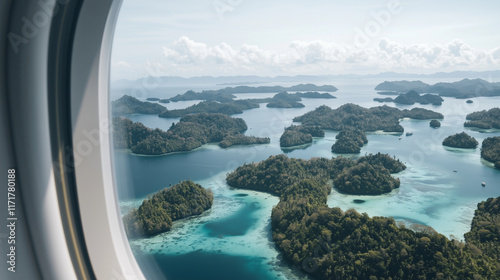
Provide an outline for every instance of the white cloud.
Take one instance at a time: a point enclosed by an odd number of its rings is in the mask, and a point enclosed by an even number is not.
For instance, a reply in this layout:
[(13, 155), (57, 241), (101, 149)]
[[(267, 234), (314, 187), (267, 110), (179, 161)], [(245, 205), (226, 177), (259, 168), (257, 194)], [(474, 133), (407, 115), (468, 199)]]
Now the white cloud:
[[(294, 41), (290, 43), (286, 51), (280, 52), (275, 50), (263, 49), (254, 45), (243, 45), (237, 48), (226, 43), (210, 46), (204, 43), (195, 41), (185, 36), (180, 38), (167, 47), (163, 46), (163, 53), (169, 63), (177, 66), (177, 70), (183, 69), (192, 71), (194, 68), (198, 72), (206, 71), (205, 75), (216, 72), (230, 72), (234, 74), (246, 74), (251, 73), (267, 75), (271, 73), (281, 74), (292, 73), (312, 74), (353, 73), (360, 69), (371, 69), (378, 72), (390, 70), (399, 71), (405, 70), (414, 71), (430, 70), (441, 71), (452, 71), (465, 68), (473, 70), (480, 70), (498, 68), (500, 64), (500, 47), (491, 50), (477, 49), (459, 40), (454, 40), (445, 44), (423, 44), (403, 45), (383, 38), (376, 47), (362, 49), (319, 40), (313, 41)], [(236, 73), (240, 71), (245, 73)]]
[(131, 66), (128, 62), (124, 61), (116, 61), (118, 62), (114, 62), (113, 65), (114, 66), (120, 67), (123, 68), (130, 68)]

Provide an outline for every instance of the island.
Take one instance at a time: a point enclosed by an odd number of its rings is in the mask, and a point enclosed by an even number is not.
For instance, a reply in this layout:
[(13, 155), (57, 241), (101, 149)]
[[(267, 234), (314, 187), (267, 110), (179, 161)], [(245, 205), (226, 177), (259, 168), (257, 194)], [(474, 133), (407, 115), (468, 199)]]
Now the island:
[(312, 143), (313, 139), (311, 134), (306, 134), (301, 132), (297, 130), (285, 130), (285, 132), (281, 135), (280, 140), (280, 147), (285, 148), (302, 145)]
[(364, 145), (368, 143), (368, 140), (365, 133), (359, 129), (353, 128), (348, 129), (340, 131), (336, 136), (336, 141), (331, 148), (332, 152), (341, 154), (344, 153), (360, 153), (361, 149)]
[(465, 127), (471, 127), (483, 129), (500, 129), (500, 108), (491, 108), (493, 109), (476, 112), (471, 113), (466, 116), (466, 120), (467, 120), (464, 124)]
[(495, 168), (500, 169), (500, 136), (496, 136), (498, 137), (489, 137), (483, 140), (481, 150), (481, 157), (486, 160), (495, 164)]
[(470, 136), (466, 133), (465, 132), (461, 132), (447, 137), (443, 140), (442, 145), (450, 147), (459, 148), (473, 148), (475, 149), (478, 145), (478, 141), (474, 138)]
[[(394, 183), (391, 190), (400, 185), (395, 183), (397, 179), (390, 176), (390, 174), (400, 172), (406, 169), (406, 166), (398, 160), (385, 154), (377, 153), (360, 157), (357, 161), (346, 158), (340, 157), (330, 159), (322, 158), (313, 158), (309, 160), (290, 158), (285, 155), (270, 156), (268, 159), (258, 164), (246, 164), (237, 168), (234, 172), (227, 174), (226, 181), (231, 187), (247, 189), (267, 192), (276, 195), (281, 195), (298, 182), (303, 179), (310, 179), (322, 184), (327, 184), (328, 180), (333, 180), (333, 186), (345, 193), (352, 194), (362, 194), (366, 195), (381, 194), (388, 192), (388, 189), (375, 189), (374, 186), (383, 185), (388, 182)], [(351, 184), (343, 179), (356, 177), (356, 172), (368, 167), (373, 171), (381, 172), (385, 175), (389, 174), (390, 179), (385, 178), (376, 174), (364, 174), (368, 177), (362, 177), (363, 184), (370, 180), (369, 187), (360, 190), (358, 184)], [(339, 184), (340, 189), (336, 186)]]
[(441, 123), (437, 120), (431, 120), (430, 123), (430, 127), (434, 128), (438, 128), (441, 127)]
[(422, 95), (418, 93), (414, 90), (411, 90), (406, 93), (399, 94), (395, 99), (389, 97), (385, 98), (374, 98), (374, 101), (383, 102), (393, 102), (398, 104), (411, 105), (418, 103), (422, 105), (430, 104), (435, 105), (442, 105), (444, 99), (437, 95), (429, 94)]
[(161, 99), (160, 98), (159, 103), (165, 103), (163, 104), (167, 103), (170, 103), (170, 100), (168, 99)]
[[(497, 253), (479, 250), (475, 243), (466, 244), (453, 240), (431, 230), (417, 232), (397, 225), (393, 218), (377, 217), (370, 217), (365, 213), (361, 214), (354, 210), (344, 211), (337, 207), (331, 208), (327, 205), (327, 196), (332, 191), (328, 180), (333, 180), (355, 166), (356, 171), (374, 173), (367, 177), (359, 176), (360, 185), (373, 184), (373, 180), (386, 181), (378, 173), (384, 168), (389, 169), (384, 161), (390, 162), (389, 166), (402, 166), (386, 155), (373, 156), (369, 159), (362, 161), (363, 157), (356, 161), (341, 157), (331, 159), (317, 158), (306, 160), (289, 158), (279, 154), (259, 163), (243, 165), (227, 175), (226, 180), (230, 187), (267, 192), (279, 196), (280, 202), (272, 209), (271, 220), (272, 238), (285, 260), (292, 266), (317, 279), (485, 279), (498, 279), (500, 262)], [(499, 245), (483, 244), (498, 251)], [(498, 232), (491, 235), (498, 241)]]
[(491, 83), (482, 79), (464, 79), (460, 81), (449, 83), (438, 83), (431, 85), (418, 81), (394, 81), (392, 82), (386, 81), (380, 84), (375, 87), (376, 90), (396, 92), (397, 93), (407, 92), (411, 90), (414, 90), (419, 93), (436, 93), (440, 96), (447, 97), (454, 97), (459, 99), (463, 99), (483, 96), (487, 97), (496, 96), (500, 96), (500, 83)]
[(398, 95), (399, 93), (411, 91), (415, 91), (419, 93), (428, 92), (429, 85), (421, 81), (396, 81), (390, 82), (385, 80), (384, 82), (376, 86), (374, 90), (381, 91), (379, 94), (386, 95)]
[(184, 181), (169, 188), (165, 188), (144, 200), (139, 208), (132, 210), (123, 217), (124, 227), (129, 238), (146, 237), (153, 236), (170, 230), (172, 226), (172, 222), (178, 220), (192, 216), (199, 215), (212, 207), (213, 201), (213, 194), (211, 190), (204, 189), (202, 186), (191, 181)]
[(148, 101), (159, 101), (160, 99), (161, 98), (151, 97), (146, 99)]
[(180, 94), (168, 99), (172, 102), (184, 101), (195, 100), (216, 101), (221, 102), (225, 102), (232, 101), (236, 96), (228, 92), (222, 91), (224, 90), (215, 91), (211, 91), (195, 92), (191, 90), (188, 91), (181, 95)]
[(240, 134), (248, 129), (244, 120), (240, 118), (235, 118), (222, 114), (214, 114), (202, 113), (200, 114), (188, 115), (180, 119), (179, 123), (173, 123), (167, 132), (159, 129), (152, 129), (148, 128), (139, 122), (134, 123), (129, 119), (117, 117), (113, 118), (113, 139), (115, 148), (128, 148), (134, 153), (148, 155), (158, 155), (182, 151), (190, 151), (207, 143), (211, 143), (223, 142), (220, 147), (228, 147), (232, 145), (255, 144), (269, 143), (269, 138), (259, 138)]
[(380, 106), (367, 109), (355, 104), (350, 103), (343, 105), (336, 109), (332, 109), (324, 104), (314, 110), (303, 115), (294, 118), (293, 122), (300, 122), (305, 125), (316, 125), (325, 130), (332, 130), (339, 131), (351, 128), (356, 128), (362, 131), (367, 132), (381, 130), (385, 132), (396, 132), (401, 133), (405, 130), (399, 123), (400, 119), (404, 118), (421, 119), (443, 119), (443, 115), (439, 113), (426, 109), (418, 108), (400, 110), (389, 106)]
[(243, 93), (268, 93), (290, 91), (292, 92), (307, 91), (302, 97), (309, 98), (331, 98), (329, 94), (325, 94), (319, 95), (315, 93), (306, 93), (317, 91), (334, 92), (338, 90), (335, 86), (329, 85), (318, 86), (313, 84), (299, 84), (291, 87), (273, 86), (264, 86), (254, 87), (246, 86), (228, 87), (217, 90), (205, 90), (201, 92), (195, 92), (190, 90), (183, 94), (176, 95), (175, 97), (170, 98), (170, 101), (177, 102), (177, 101), (196, 100), (214, 101), (223, 102), (229, 102), (236, 97), (232, 94)]
[(166, 108), (159, 104), (148, 102), (143, 102), (139, 100), (134, 97), (127, 95), (125, 95), (120, 98), (112, 102), (111, 107), (112, 107), (111, 111), (114, 116), (119, 116), (129, 114), (158, 114), (166, 110)]
[(329, 93), (310, 92), (297, 92), (296, 95), (303, 98), (308, 98), (325, 99), (335, 99), (337, 98)]
[(302, 145), (312, 143), (314, 137), (324, 137), (324, 132), (319, 126), (293, 125), (286, 128), (284, 132), (280, 138), (280, 146), (285, 148), (290, 147)]
[(273, 96), (273, 97), (266, 106), (266, 107), (273, 108), (301, 108), (306, 106), (302, 104), (297, 101), (301, 101), (301, 97), (295, 94), (289, 94), (289, 93), (285, 91), (277, 94)]
[(213, 101), (204, 101), (186, 108), (184, 109), (165, 110), (157, 116), (161, 118), (176, 118), (186, 116), (190, 114), (205, 113), (217, 113), (229, 115), (238, 114), (244, 113), (242, 111), (261, 107), (258, 103), (252, 100), (236, 100), (231, 102), (221, 103)]

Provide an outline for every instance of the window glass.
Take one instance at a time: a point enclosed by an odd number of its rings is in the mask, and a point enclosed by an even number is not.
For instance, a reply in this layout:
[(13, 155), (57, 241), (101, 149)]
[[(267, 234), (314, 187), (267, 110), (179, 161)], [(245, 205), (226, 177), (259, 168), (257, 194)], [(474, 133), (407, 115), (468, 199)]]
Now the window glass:
[[(352, 4), (335, 1), (248, 1), (244, 0), (184, 1), (124, 1), (117, 26), (113, 45), (111, 98), (112, 102), (114, 154), (118, 195), (130, 245), (148, 279), (298, 279), (315, 278), (406, 279), (423, 275), (430, 278), (478, 277), (493, 279), (498, 272), (498, 250), (488, 249), (497, 246), (499, 221), (485, 216), (498, 214), (497, 202), (490, 200), (474, 218), (478, 203), (500, 196), (500, 46), (498, 2), (460, 4), (455, 1), (358, 1)], [(465, 258), (473, 259), (464, 271), (459, 270)]]

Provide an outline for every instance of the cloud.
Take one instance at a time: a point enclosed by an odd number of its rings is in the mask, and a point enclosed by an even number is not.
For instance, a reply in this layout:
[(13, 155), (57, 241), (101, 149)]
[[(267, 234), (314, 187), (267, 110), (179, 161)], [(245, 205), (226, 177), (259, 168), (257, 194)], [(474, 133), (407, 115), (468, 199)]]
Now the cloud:
[(118, 62), (114, 62), (113, 65), (114, 66), (125, 68), (130, 68), (131, 66), (128, 62), (124, 61), (116, 61)]
[(476, 49), (458, 39), (444, 44), (419, 44), (405, 45), (385, 39), (380, 40), (377, 46), (369, 48), (359, 48), (320, 40), (310, 41), (294, 41), (290, 43), (286, 51), (282, 52), (262, 48), (258, 46), (245, 44), (237, 48), (224, 43), (211, 46), (201, 42), (197, 42), (185, 36), (180, 38), (167, 47), (163, 46), (163, 53), (167, 60), (179, 67), (195, 68), (199, 71), (208, 70), (240, 71), (257, 73), (268, 72), (318, 74), (354, 72), (358, 69), (371, 69), (375, 71), (398, 70), (407, 70), (418, 71), (429, 69), (437, 71), (452, 71), (465, 68), (476, 69), (491, 69), (500, 67), (500, 47), (490, 50)]

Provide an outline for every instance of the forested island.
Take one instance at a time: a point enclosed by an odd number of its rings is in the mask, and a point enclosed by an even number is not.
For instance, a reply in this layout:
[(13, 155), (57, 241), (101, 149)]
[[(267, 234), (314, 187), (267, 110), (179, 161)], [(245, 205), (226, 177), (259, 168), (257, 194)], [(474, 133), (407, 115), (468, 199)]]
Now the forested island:
[(495, 168), (500, 169), (500, 136), (498, 137), (489, 137), (483, 140), (481, 150), (481, 157), (488, 161), (493, 163), (495, 164)]
[(184, 181), (169, 188), (166, 188), (156, 193), (144, 201), (138, 209), (133, 209), (123, 217), (125, 229), (129, 238), (152, 236), (170, 230), (172, 226), (172, 222), (177, 220), (196, 215), (198, 215), (211, 208), (213, 203), (213, 195), (211, 190), (207, 190), (191, 181)]
[(301, 125), (297, 126), (293, 125), (286, 128), (284, 132), (280, 138), (280, 147), (289, 147), (312, 143), (313, 137), (324, 137), (325, 133), (319, 126), (311, 126)]
[(385, 81), (375, 87), (375, 90), (380, 91), (379, 94), (386, 95), (397, 95), (400, 93), (411, 91), (415, 91), (419, 93), (427, 92), (429, 85), (421, 81), (406, 81)]
[[(392, 182), (397, 179), (393, 178), (389, 175), (390, 179), (385, 175), (402, 171), (407, 167), (398, 160), (387, 155), (378, 153), (361, 157), (356, 161), (351, 159), (340, 157), (330, 159), (322, 158), (314, 158), (307, 160), (289, 158), (285, 155), (270, 156), (268, 159), (257, 164), (246, 164), (238, 168), (233, 172), (227, 175), (226, 180), (231, 187), (247, 189), (267, 192), (276, 195), (282, 195), (286, 190), (299, 181), (305, 179), (310, 179), (326, 185), (329, 180), (333, 180), (335, 189), (338, 183), (340, 187), (339, 191), (350, 194), (364, 194), (368, 195), (381, 194), (391, 191), (390, 190), (377, 188), (381, 185)], [(357, 170), (363, 169), (366, 165), (379, 172), (383, 173), (384, 177), (374, 173), (365, 173), (363, 179), (363, 183), (372, 182), (361, 186), (355, 183), (351, 184), (343, 179), (353, 177), (357, 175)], [(398, 187), (395, 183), (391, 189)]]
[[(296, 92), (303, 91), (307, 92), (300, 95), (305, 98), (333, 98), (328, 94), (319, 95), (318, 91), (334, 92), (338, 90), (335, 86), (329, 85), (318, 86), (313, 84), (299, 84), (291, 87), (273, 86), (265, 86), (253, 87), (247, 86), (227, 87), (223, 89), (215, 90), (205, 90), (201, 92), (195, 92), (191, 90), (183, 94), (176, 95), (175, 97), (170, 98), (170, 101), (177, 102), (177, 101), (196, 100), (227, 102), (231, 101), (236, 97), (232, 94), (241, 93), (268, 93), (290, 91)], [(316, 91), (316, 93), (312, 92)]]
[(337, 98), (329, 93), (324, 93), (314, 92), (308, 91), (310, 92), (297, 92), (296, 95), (303, 98), (310, 98), (327, 99), (335, 99)]
[(431, 120), (430, 123), (430, 127), (434, 128), (438, 128), (441, 127), (441, 123), (437, 120)]
[(374, 107), (367, 109), (355, 104), (350, 103), (341, 106), (335, 110), (325, 105), (319, 107), (314, 110), (303, 115), (294, 118), (293, 122), (300, 122), (305, 125), (317, 125), (326, 130), (334, 130), (339, 131), (354, 128), (367, 132), (381, 130), (385, 132), (398, 132), (402, 133), (404, 129), (399, 123), (400, 119), (404, 118), (421, 119), (443, 119), (443, 115), (439, 113), (426, 109), (418, 108), (400, 110), (396, 108), (385, 106)]
[(201, 113), (203, 114), (188, 115), (180, 119), (178, 123), (172, 125), (167, 132), (159, 129), (152, 129), (148, 128), (138, 121), (134, 123), (129, 119), (117, 117), (113, 118), (113, 138), (115, 148), (129, 148), (134, 154), (157, 155), (181, 151), (189, 151), (199, 147), (204, 144), (212, 142), (220, 142), (220, 147), (228, 147), (232, 145), (257, 144), (269, 143), (269, 138), (259, 138), (240, 134), (248, 129), (244, 120), (239, 118), (233, 118), (223, 114), (213, 114)]
[(173, 118), (186, 116), (190, 114), (205, 113), (218, 113), (228, 115), (239, 114), (243, 113), (243, 110), (258, 108), (259, 104), (256, 102), (248, 100), (238, 100), (225, 103), (221, 103), (213, 101), (204, 101), (186, 108), (184, 109), (165, 110), (157, 116), (161, 118)]
[(411, 105), (418, 103), (422, 105), (430, 104), (435, 105), (442, 105), (443, 99), (439, 96), (431, 94), (427, 94), (421, 95), (414, 90), (411, 90), (406, 93), (399, 94), (395, 99), (389, 97), (385, 98), (374, 98), (374, 101), (383, 102), (393, 102), (398, 104)]
[(466, 116), (466, 120), (467, 120), (464, 124), (465, 127), (472, 127), (484, 129), (492, 129), (490, 128), (500, 129), (500, 108), (491, 108), (493, 109), (476, 112), (471, 113)]
[(273, 97), (266, 106), (266, 107), (273, 108), (301, 108), (306, 106), (302, 104), (297, 101), (301, 101), (301, 97), (295, 94), (289, 94), (289, 93), (285, 91), (277, 94), (273, 96)]
[(336, 141), (331, 148), (332, 152), (337, 153), (360, 153), (361, 149), (364, 145), (368, 143), (368, 140), (365, 133), (359, 129), (353, 128), (348, 129), (340, 131), (336, 136)]
[(158, 114), (167, 109), (163, 106), (155, 103), (147, 102), (143, 102), (129, 95), (125, 95), (120, 98), (112, 102), (111, 107), (112, 105), (112, 115), (118, 116), (128, 114)]
[(249, 136), (241, 134), (237, 134), (233, 135), (230, 135), (225, 137), (218, 145), (223, 148), (226, 148), (237, 145), (249, 145), (262, 144), (266, 144), (270, 143), (270, 138), (266, 137), (261, 137)]
[[(233, 187), (267, 192), (280, 196), (280, 202), (273, 209), (271, 218), (272, 238), (288, 263), (317, 279), (497, 279), (500, 275), (500, 267), (497, 244), (468, 238), (470, 243), (463, 244), (432, 231), (415, 232), (402, 226), (397, 226), (393, 218), (369, 217), (366, 213), (360, 214), (354, 210), (343, 211), (338, 208), (329, 208), (326, 203), (331, 188), (327, 182), (334, 177), (341, 181), (348, 179), (349, 173), (362, 172), (364, 176), (353, 175), (359, 182), (356, 186), (372, 185), (379, 183), (381, 187), (387, 184), (380, 174), (383, 167), (389, 172), (403, 169), (403, 165), (387, 155), (378, 155), (360, 158), (357, 162), (341, 157), (332, 159), (316, 158), (305, 160), (288, 158), (284, 155), (274, 156), (260, 163), (244, 165), (227, 175), (227, 183)], [(472, 230), (483, 233), (498, 240), (498, 232), (489, 235), (478, 227), (485, 227), (489, 225), (478, 221)], [(496, 249), (481, 251), (480, 246)], [(492, 217), (486, 215), (479, 221)]]
[(495, 96), (500, 96), (500, 83), (491, 83), (482, 79), (462, 79), (464, 80), (450, 83), (438, 83), (431, 85), (418, 81), (396, 81), (392, 82), (386, 81), (376, 86), (375, 90), (396, 92), (399, 93), (406, 92), (413, 90), (419, 93), (436, 93), (444, 97), (453, 97), (463, 99), (474, 97), (484, 96), (488, 97)]
[(466, 133), (465, 132), (461, 132), (447, 137), (443, 140), (442, 145), (450, 147), (459, 148), (476, 148), (478, 145), (478, 141), (474, 138), (470, 136)]

